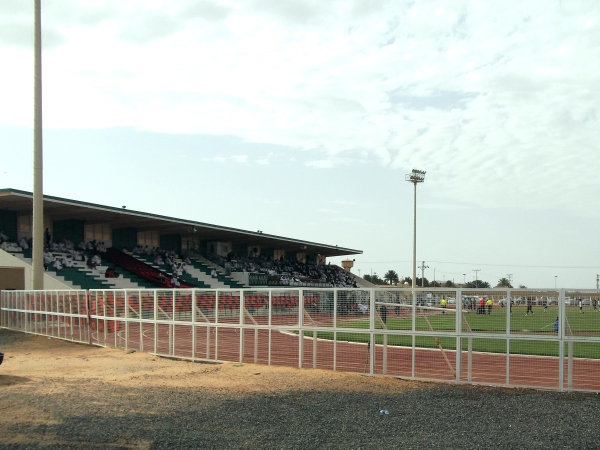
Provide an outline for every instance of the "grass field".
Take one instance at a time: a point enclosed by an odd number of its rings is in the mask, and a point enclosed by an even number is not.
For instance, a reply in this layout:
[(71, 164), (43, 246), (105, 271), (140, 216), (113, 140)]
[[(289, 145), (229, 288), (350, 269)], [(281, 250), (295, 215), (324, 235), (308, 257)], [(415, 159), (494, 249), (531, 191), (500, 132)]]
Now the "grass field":
[[(545, 313), (542, 307), (534, 308), (534, 314), (525, 315), (526, 307), (514, 307), (510, 327), (512, 333), (517, 334), (548, 336), (554, 336), (554, 325), (558, 312), (558, 307), (550, 307)], [(462, 314), (473, 333), (506, 333), (506, 309), (495, 308), (490, 315), (481, 315), (473, 311)], [(600, 337), (600, 314), (588, 307), (582, 315), (577, 308), (570, 307), (566, 309), (567, 320), (573, 335)], [(510, 340), (510, 353), (546, 356), (559, 356), (559, 342), (544, 340), (515, 340)], [(417, 316), (416, 327), (417, 331), (454, 331), (456, 316), (450, 312), (446, 314), (433, 314), (427, 316), (427, 320), (422, 316)], [(473, 337), (472, 341), (473, 351), (506, 353), (506, 339), (480, 338)], [(573, 343), (573, 356), (600, 359), (600, 343)], [(412, 329), (412, 317), (388, 318), (385, 324), (389, 330), (404, 330), (408, 331)], [(368, 342), (369, 334), (359, 333), (337, 332), (337, 339), (352, 342)], [(369, 329), (369, 318), (353, 319), (338, 323), (338, 327), (364, 329)], [(404, 346), (412, 346), (412, 336), (389, 335), (387, 345)], [(437, 348), (436, 338), (425, 336), (416, 336), (416, 347)], [(456, 339), (440, 337), (439, 341), (445, 349), (456, 350)], [(319, 332), (318, 337), (324, 339), (333, 339), (333, 332)], [(376, 343), (380, 345), (383, 341), (383, 335), (376, 335)], [(468, 339), (463, 339), (463, 350), (468, 350)], [(463, 323), (463, 331), (469, 331)], [(376, 328), (382, 328), (379, 323)]]

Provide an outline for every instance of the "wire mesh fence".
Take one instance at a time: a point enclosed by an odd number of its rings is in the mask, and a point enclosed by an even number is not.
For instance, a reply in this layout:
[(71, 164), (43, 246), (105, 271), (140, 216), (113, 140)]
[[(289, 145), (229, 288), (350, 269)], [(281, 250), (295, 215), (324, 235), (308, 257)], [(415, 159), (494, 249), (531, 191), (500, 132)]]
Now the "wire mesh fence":
[(190, 290), (3, 291), (0, 303), (1, 326), (5, 328), (96, 345), (149, 352), (158, 355), (190, 360), (223, 361), (333, 370), (416, 379), (567, 390), (600, 391), (600, 291), (587, 290), (419, 289), (279, 289)]

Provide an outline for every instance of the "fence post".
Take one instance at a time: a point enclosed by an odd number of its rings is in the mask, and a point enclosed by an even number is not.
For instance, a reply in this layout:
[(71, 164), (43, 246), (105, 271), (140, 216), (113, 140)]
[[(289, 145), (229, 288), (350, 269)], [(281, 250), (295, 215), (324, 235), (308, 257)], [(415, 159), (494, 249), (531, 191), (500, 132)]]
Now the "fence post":
[(241, 289), (239, 297), (240, 304), (239, 305), (239, 335), (240, 333), (239, 340), (239, 363), (243, 363), (244, 351), (244, 318), (245, 310), (244, 291)]
[(214, 315), (215, 313), (215, 360), (218, 360), (218, 347), (219, 339), (218, 341), (219, 327), (219, 291), (215, 289), (215, 301), (214, 306), (215, 310)]
[(559, 326), (557, 337), (558, 338), (559, 352), (559, 391), (564, 392), (564, 372), (565, 354), (564, 343), (565, 345), (564, 336), (564, 330), (565, 298), (564, 290), (560, 290), (557, 294)]
[(460, 288), (458, 291), (455, 291), (455, 307), (456, 311), (455, 318), (456, 345), (455, 364), (455, 373), (456, 371), (455, 379), (456, 383), (460, 383), (461, 379), (462, 367), (462, 292)]
[[(190, 301), (191, 302), (190, 307), (191, 314), (192, 332), (192, 361), (195, 361), (196, 349), (196, 299), (196, 290), (192, 289)], [(208, 335), (207, 340), (208, 342)]]
[(338, 293), (338, 289), (334, 289), (333, 294), (333, 342), (333, 371), (337, 371), (337, 315)]
[(510, 385), (510, 347), (511, 325), (511, 314), (512, 308), (511, 304), (512, 300), (512, 292), (508, 288), (506, 296), (507, 300), (506, 323), (506, 359), (506, 365), (505, 384)]
[(302, 368), (303, 359), (304, 339), (304, 330), (303, 332), (304, 324), (304, 304), (303, 299), (304, 293), (302, 289), (299, 289), (298, 302), (298, 322), (299, 330), (298, 335), (299, 339), (298, 348), (298, 367)]
[(125, 328), (125, 350), (129, 350), (129, 319), (128, 321), (129, 315), (129, 292), (126, 290), (124, 290), (124, 304), (125, 312), (124, 310)]
[(158, 301), (157, 290), (154, 290), (153, 307), (154, 329), (154, 354), (158, 353), (157, 352), (158, 336), (157, 310), (158, 312)]
[(272, 328), (271, 330), (272, 322), (272, 289), (269, 289), (268, 294), (268, 327), (269, 325), (268, 334), (268, 364), (270, 367), (271, 363), (272, 338)]
[(416, 337), (415, 333), (416, 329), (416, 308), (417, 292), (415, 288), (412, 288), (412, 324), (411, 328), (412, 332), (412, 342), (411, 365), (411, 374), (412, 378), (415, 378), (416, 372)]
[(369, 311), (370, 309), (370, 320), (369, 329), (370, 327), (369, 340), (370, 343), (369, 348), (369, 374), (373, 376), (374, 370), (375, 342), (375, 337), (374, 333), (375, 327), (375, 316), (376, 312), (375, 299), (375, 289), (371, 289), (370, 304)]

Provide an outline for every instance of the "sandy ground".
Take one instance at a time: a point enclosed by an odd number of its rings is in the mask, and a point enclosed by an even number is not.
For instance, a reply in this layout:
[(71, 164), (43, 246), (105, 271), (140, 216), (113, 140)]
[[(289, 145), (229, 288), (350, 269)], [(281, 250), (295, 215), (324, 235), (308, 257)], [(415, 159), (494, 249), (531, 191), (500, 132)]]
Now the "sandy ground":
[[(534, 449), (600, 449), (600, 396), (596, 395), (411, 382), (385, 377), (371, 377), (330, 371), (233, 364), (204, 364), (159, 358), (149, 354), (88, 346), (0, 329), (0, 351), (5, 353), (4, 363), (0, 367), (0, 449), (93, 449), (97, 448), (126, 449), (219, 448), (336, 449), (438, 449), (453, 448)], [(389, 410), (389, 414), (380, 414), (381, 409)]]
[[(5, 355), (4, 363), (0, 367), (0, 444), (27, 445), (35, 444), (48, 445), (68, 445), (65, 441), (50, 435), (22, 434), (11, 425), (28, 425), (27, 429), (46, 429), (42, 425), (56, 425), (59, 419), (56, 414), (28, 402), (22, 402), (14, 399), (34, 393), (37, 397), (69, 397), (80, 394), (82, 390), (92, 391), (101, 386), (103, 392), (112, 388), (137, 392), (147, 389), (188, 389), (206, 391), (229, 398), (251, 394), (281, 394), (285, 392), (338, 391), (350, 392), (397, 393), (416, 387), (419, 383), (412, 383), (391, 378), (364, 377), (359, 375), (319, 370), (300, 370), (291, 368), (229, 363), (219, 364), (194, 363), (186, 361), (156, 357), (146, 353), (90, 346), (28, 334), (18, 333), (0, 329), (0, 349)], [(138, 448), (150, 448), (144, 442)], [(92, 443), (79, 443), (84, 446)]]

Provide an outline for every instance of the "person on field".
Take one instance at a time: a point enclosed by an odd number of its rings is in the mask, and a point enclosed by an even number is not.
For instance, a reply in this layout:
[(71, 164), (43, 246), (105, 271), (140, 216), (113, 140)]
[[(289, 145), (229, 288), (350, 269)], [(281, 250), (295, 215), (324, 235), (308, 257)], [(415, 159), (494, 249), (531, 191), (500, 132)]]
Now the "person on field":
[(485, 316), (485, 305), (486, 303), (484, 298), (482, 296), (479, 302), (479, 306), (477, 310), (477, 314), (484, 314)]
[(526, 303), (527, 305), (526, 315), (528, 315), (530, 311), (533, 316), (532, 302), (532, 298), (531, 297), (527, 297)]
[(387, 310), (386, 306), (382, 306), (380, 310), (380, 314), (382, 322), (385, 324), (386, 324), (387, 320)]
[(442, 310), (443, 308), (442, 314), (445, 314), (446, 311), (445, 310), (447, 307), (447, 302), (445, 298), (442, 298), (440, 303), (441, 305)]
[(557, 333), (558, 333), (559, 327), (559, 318), (557, 317), (555, 322), (554, 325), (554, 332)]
[(581, 297), (579, 300), (578, 306), (579, 304), (579, 313), (582, 314), (583, 314), (583, 300)]
[(486, 302), (486, 304), (488, 311), (488, 315), (492, 315), (491, 314), (493, 306), (493, 301), (490, 299), (489, 298)]

